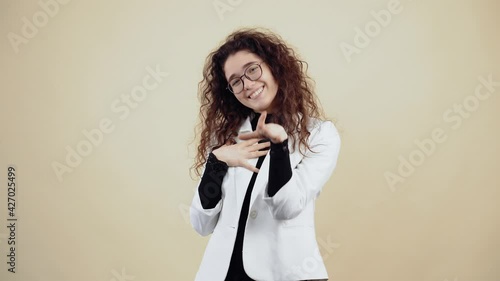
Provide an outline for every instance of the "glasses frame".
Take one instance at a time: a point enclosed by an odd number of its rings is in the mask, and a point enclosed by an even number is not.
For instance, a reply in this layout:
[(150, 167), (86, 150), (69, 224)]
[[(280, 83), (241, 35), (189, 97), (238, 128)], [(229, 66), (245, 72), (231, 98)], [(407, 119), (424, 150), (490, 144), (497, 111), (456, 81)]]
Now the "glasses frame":
[[(264, 61), (260, 61), (262, 62), (254, 63), (245, 68), (244, 73), (244, 74), (237, 78), (240, 80), (241, 80), (243, 86), (241, 91), (237, 92), (238, 93), (233, 92), (232, 88), (230, 85), (230, 81), (232, 81), (236, 79), (236, 77), (235, 77), (229, 81), (226, 87), (227, 91), (228, 90), (235, 95), (240, 93), (243, 92), (244, 88), (245, 88), (244, 81), (242, 78), (245, 77), (249, 80), (251, 81), (255, 81), (262, 77), (263, 71), (261, 65), (263, 62)], [(247, 74), (248, 69), (249, 69), (256, 64), (259, 68), (261, 72), (260, 76), (255, 79), (251, 79)]]

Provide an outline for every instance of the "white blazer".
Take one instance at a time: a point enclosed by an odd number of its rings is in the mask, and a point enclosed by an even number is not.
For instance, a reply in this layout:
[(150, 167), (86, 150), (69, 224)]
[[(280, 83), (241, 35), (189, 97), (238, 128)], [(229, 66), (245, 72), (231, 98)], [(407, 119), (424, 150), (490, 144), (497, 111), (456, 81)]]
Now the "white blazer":
[[(289, 155), (293, 173), (292, 178), (272, 197), (267, 196), (267, 188), (270, 156), (266, 155), (259, 172), (250, 198), (249, 214), (244, 235), (243, 252), (243, 262), (246, 273), (255, 280), (278, 281), (291, 280), (324, 279), (329, 278), (316, 242), (314, 212), (316, 199), (335, 168), (340, 148), (341, 141), (338, 132), (332, 122), (311, 119), (309, 127), (311, 133), (308, 142), (314, 153), (308, 150), (305, 157), (301, 154), (296, 145), (294, 152)], [(223, 281), (227, 273), (236, 236), (240, 213), (247, 188), (253, 173), (242, 167), (229, 167), (222, 183), (222, 198), (213, 209), (203, 209), (197, 189), (190, 208), (190, 218), (193, 228), (202, 236), (212, 234), (207, 246), (195, 280), (202, 281)], [(252, 132), (249, 116), (239, 129), (239, 133)], [(258, 158), (248, 160), (255, 166)], [(293, 142), (289, 139), (289, 148), (291, 153)]]

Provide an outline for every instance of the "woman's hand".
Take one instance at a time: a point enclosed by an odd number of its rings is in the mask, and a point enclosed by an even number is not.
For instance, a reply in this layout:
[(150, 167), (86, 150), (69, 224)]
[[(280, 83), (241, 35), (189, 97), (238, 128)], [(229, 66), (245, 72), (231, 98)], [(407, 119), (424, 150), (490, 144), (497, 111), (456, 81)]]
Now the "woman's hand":
[(263, 111), (260, 117), (255, 131), (251, 133), (244, 134), (237, 136), (242, 140), (246, 140), (254, 138), (261, 138), (265, 139), (265, 138), (269, 139), (274, 143), (282, 143), (288, 136), (285, 130), (281, 125), (273, 123), (265, 123), (267, 112)]
[(235, 144), (231, 144), (227, 143), (221, 147), (212, 151), (212, 152), (220, 161), (224, 161), (228, 166), (238, 166), (246, 168), (251, 171), (256, 173), (260, 170), (248, 163), (248, 159), (257, 158), (267, 154), (268, 150), (262, 151), (258, 151), (261, 149), (266, 148), (270, 146), (270, 142), (266, 142), (258, 144), (259, 138), (249, 138), (248, 140)]

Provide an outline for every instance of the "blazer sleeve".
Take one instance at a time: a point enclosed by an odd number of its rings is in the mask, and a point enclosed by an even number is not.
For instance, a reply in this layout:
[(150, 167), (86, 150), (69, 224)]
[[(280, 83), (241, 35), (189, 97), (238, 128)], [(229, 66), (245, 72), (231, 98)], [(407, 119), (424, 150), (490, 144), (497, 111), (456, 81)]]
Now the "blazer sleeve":
[(204, 168), (203, 176), (201, 178), (194, 196), (190, 209), (190, 219), (192, 227), (201, 235), (205, 236), (212, 233), (217, 223), (222, 206), (222, 181), (227, 172), (228, 168), (226, 163), (217, 159), (213, 153), (210, 153)]
[(280, 188), (275, 195), (271, 197), (265, 193), (264, 200), (269, 207), (275, 219), (286, 220), (295, 218), (310, 202), (318, 197), (324, 185), (330, 177), (336, 165), (340, 149), (341, 141), (337, 130), (331, 121), (324, 121), (312, 131), (308, 141), (310, 147), (312, 151), (307, 150), (302, 160), (292, 170), (292, 176), (289, 181)]

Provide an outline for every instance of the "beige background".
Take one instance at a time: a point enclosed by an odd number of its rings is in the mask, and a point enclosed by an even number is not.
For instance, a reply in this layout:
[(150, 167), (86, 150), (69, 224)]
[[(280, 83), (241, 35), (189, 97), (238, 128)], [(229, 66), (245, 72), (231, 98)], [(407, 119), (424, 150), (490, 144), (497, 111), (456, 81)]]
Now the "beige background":
[[(29, 281), (124, 280), (193, 280), (208, 239), (200, 236), (190, 227), (187, 214), (196, 183), (188, 172), (194, 156), (193, 132), (199, 107), (195, 94), (205, 57), (228, 33), (240, 26), (258, 25), (273, 29), (295, 46), (310, 65), (310, 73), (317, 82), (317, 93), (328, 116), (337, 119), (343, 143), (337, 168), (317, 202), (317, 237), (331, 244), (321, 247), (331, 280), (344, 281), (457, 281), (500, 280), (499, 174), (500, 144), (500, 85), (493, 86), (491, 95), (480, 100), (472, 96), (482, 77), (500, 81), (499, 1), (455, 1), (401, 0), (390, 22), (376, 31), (372, 14), (397, 3), (386, 0), (366, 1), (244, 1), (240, 0), (200, 1), (70, 1), (51, 6), (52, 15), (44, 22), (43, 2), (3, 0), (0, 4), (1, 99), (0, 104), (0, 279)], [(7, 165), (17, 166), (17, 274), (7, 273)], [(59, 181), (52, 164), (66, 164), (67, 146), (73, 149), (87, 142), (82, 130), (92, 131), (108, 119), (112, 127), (71, 172), (64, 173)], [(111, 106), (124, 105), (119, 96), (129, 97), (156, 66), (168, 74), (126, 116)], [(374, 33), (368, 44), (349, 57), (342, 52), (341, 42), (355, 46), (356, 29), (368, 26)], [(39, 27), (18, 45), (11, 43), (12, 33), (21, 37), (25, 18), (32, 23), (34, 14)], [(432, 138), (438, 130), (434, 149), (425, 156), (415, 142)], [(413, 156), (413, 173), (398, 172), (398, 165)], [(391, 185), (386, 179), (387, 172), (401, 176), (402, 181)], [(466, 100), (467, 107), (462, 118), (454, 109)], [(213, 3), (229, 9), (218, 13)]]

